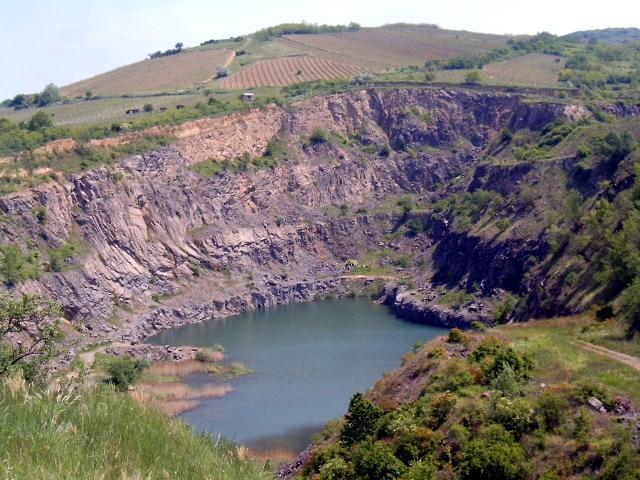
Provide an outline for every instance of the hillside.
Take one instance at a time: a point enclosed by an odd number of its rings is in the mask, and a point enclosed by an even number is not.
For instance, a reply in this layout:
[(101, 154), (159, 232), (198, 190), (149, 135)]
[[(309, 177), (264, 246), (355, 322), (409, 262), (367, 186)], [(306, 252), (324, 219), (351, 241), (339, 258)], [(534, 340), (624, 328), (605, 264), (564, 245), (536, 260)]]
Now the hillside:
[(404, 356), (402, 367), (381, 379), (365, 397), (354, 396), (345, 418), (330, 424), (312, 449), (299, 458), (293, 467), (282, 469), (279, 478), (292, 478), (291, 473), (298, 472), (296, 478), (421, 479), (450, 478), (476, 480), (547, 478), (601, 479), (606, 480), (636, 478), (640, 469), (640, 458), (637, 453), (637, 423), (640, 413), (635, 407), (640, 399), (636, 380), (639, 371), (581, 347), (576, 341), (588, 320), (584, 318), (559, 321), (543, 321), (524, 326), (503, 327), (488, 333), (465, 334), (455, 330), (446, 338), (416, 348)]
[[(441, 29), (431, 25), (396, 24), (373, 28), (341, 28), (326, 26), (312, 28), (307, 24), (286, 24), (249, 35), (232, 39), (208, 41), (197, 47), (182, 49), (176, 53), (135, 63), (62, 88), (60, 99), (36, 110), (34, 101), (38, 93), (6, 100), (0, 108), (0, 117), (16, 122), (27, 121), (38, 111), (47, 112), (56, 126), (92, 126), (116, 123), (121, 130), (144, 125), (177, 122), (175, 108), (194, 108), (205, 112), (204, 104), (236, 103), (243, 90), (251, 89), (260, 101), (286, 102), (291, 99), (366, 85), (410, 84), (418, 86), (432, 83), (471, 86), (556, 89), (555, 95), (546, 89), (543, 95), (562, 96), (572, 95), (595, 100), (638, 98), (638, 52), (634, 42), (592, 45), (582, 41), (580, 35), (559, 37), (544, 33), (534, 36), (499, 36)], [(96, 133), (52, 131), (46, 140), (53, 140), (64, 135), (85, 138)], [(8, 142), (16, 145), (7, 148), (0, 144), (1, 152), (20, 150), (19, 142)], [(314, 33), (286, 33), (308, 29)], [(202, 114), (191, 112), (191, 118)]]
[(608, 28), (609, 29), (579, 31), (573, 32), (563, 37), (570, 41), (591, 42), (596, 41), (611, 44), (620, 44), (640, 41), (640, 28)]
[(24, 384), (14, 380), (0, 386), (0, 414), (3, 418), (3, 435), (0, 441), (0, 455), (3, 460), (0, 470), (2, 478), (43, 480), (54, 478), (94, 479), (151, 478), (186, 478), (238, 480), (267, 480), (271, 476), (259, 466), (243, 458), (243, 453), (230, 443), (195, 435), (187, 426), (170, 420), (160, 413), (143, 407), (124, 395), (105, 388), (90, 390), (63, 389), (46, 393), (27, 389)]
[[(145, 60), (63, 87), (61, 93), (68, 97), (83, 96), (89, 90), (95, 96), (167, 92), (209, 83), (214, 79), (217, 66), (229, 67), (235, 74), (217, 85), (222, 88), (249, 88), (258, 86), (281, 85), (312, 80), (351, 77), (367, 69), (376, 71), (402, 66), (423, 64), (426, 60), (451, 58), (457, 56), (483, 53), (506, 44), (506, 37), (443, 30), (429, 26), (397, 25), (346, 32), (287, 35), (255, 39), (251, 37), (240, 42), (226, 41), (185, 50), (178, 54)], [(289, 66), (289, 57), (303, 54), (311, 58), (307, 66)], [(265, 62), (274, 73), (260, 75)], [(297, 77), (290, 77), (300, 70), (304, 72)], [(242, 54), (234, 59), (236, 50)]]
[(443, 59), (481, 54), (506, 45), (507, 38), (503, 36), (444, 30), (430, 26), (410, 25), (394, 25), (377, 28), (369, 28), (358, 31), (333, 34), (301, 35), (284, 35), (282, 41), (289, 45), (293, 45), (314, 55), (340, 59), (345, 62), (352, 63), (374, 71), (378, 71), (412, 65), (422, 65), (426, 60)]
[(84, 97), (87, 92), (99, 96), (164, 92), (190, 88), (196, 84), (205, 83), (214, 78), (217, 66), (228, 66), (234, 58), (234, 52), (226, 49), (202, 50), (186, 51), (179, 54), (163, 57), (149, 59), (113, 70), (82, 81), (71, 84), (62, 88), (60, 93), (69, 97)]

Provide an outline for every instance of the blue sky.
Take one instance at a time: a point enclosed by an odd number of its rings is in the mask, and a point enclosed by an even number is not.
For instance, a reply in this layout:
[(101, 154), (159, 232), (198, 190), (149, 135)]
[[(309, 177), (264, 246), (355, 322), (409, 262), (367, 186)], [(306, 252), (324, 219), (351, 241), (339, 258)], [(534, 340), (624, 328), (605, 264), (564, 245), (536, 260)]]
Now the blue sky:
[(98, 1), (76, 0), (0, 0), (0, 100), (21, 92), (36, 92), (51, 82), (61, 86), (113, 68), (145, 58), (147, 53), (172, 47), (179, 40), (189, 47), (211, 38), (220, 38), (251, 32), (266, 26), (287, 21), (305, 21), (317, 23), (346, 23), (354, 20), (367, 27), (394, 22), (435, 23), (444, 28), (500, 33), (535, 33), (542, 30), (562, 34), (581, 29), (602, 28), (609, 26), (640, 26), (640, 2), (632, 0), (583, 1), (547, 0), (508, 1), (504, 0), (391, 0), (319, 0), (311, 2), (300, 0), (246, 0), (237, 2), (212, 0), (106, 0)]

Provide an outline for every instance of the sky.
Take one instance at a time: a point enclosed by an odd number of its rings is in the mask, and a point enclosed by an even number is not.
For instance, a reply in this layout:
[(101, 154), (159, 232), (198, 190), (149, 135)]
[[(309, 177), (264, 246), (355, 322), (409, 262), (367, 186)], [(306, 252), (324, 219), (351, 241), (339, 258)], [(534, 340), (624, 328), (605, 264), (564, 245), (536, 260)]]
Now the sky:
[(196, 45), (207, 39), (241, 35), (278, 23), (296, 21), (333, 24), (354, 21), (364, 26), (376, 26), (392, 22), (434, 23), (444, 28), (493, 33), (532, 34), (542, 31), (563, 34), (578, 30), (612, 27), (640, 27), (640, 2), (636, 0), (526, 0), (390, 0), (246, 0), (239, 2), (211, 0), (0, 0), (0, 100), (17, 94), (40, 91), (48, 82), (61, 86), (145, 58), (148, 53), (173, 47), (176, 42), (183, 42), (186, 47)]

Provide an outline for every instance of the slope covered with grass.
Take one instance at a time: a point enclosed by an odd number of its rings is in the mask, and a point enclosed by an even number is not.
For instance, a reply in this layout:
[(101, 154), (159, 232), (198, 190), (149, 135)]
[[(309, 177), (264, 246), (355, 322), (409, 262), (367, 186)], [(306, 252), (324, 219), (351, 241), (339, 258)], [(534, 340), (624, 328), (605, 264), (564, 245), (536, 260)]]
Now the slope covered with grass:
[(593, 324), (588, 316), (500, 327), (490, 332), (465, 334), (454, 328), (447, 339), (442, 338), (405, 355), (402, 367), (384, 376), (367, 396), (355, 395), (343, 420), (330, 424), (299, 477), (317, 479), (398, 479), (402, 480), (471, 479), (634, 479), (640, 475), (640, 463), (636, 435), (638, 412), (634, 406), (640, 399), (637, 383), (637, 371), (629, 366), (582, 347), (576, 340)]
[(105, 388), (82, 393), (28, 393), (24, 389), (2, 385), (0, 389), (0, 421), (2, 425), (0, 440), (0, 477), (20, 479), (111, 479), (138, 478), (251, 480), (271, 478), (262, 468), (243, 458), (243, 451), (229, 443), (193, 433), (186, 425), (170, 420), (161, 413), (142, 407), (127, 396)]

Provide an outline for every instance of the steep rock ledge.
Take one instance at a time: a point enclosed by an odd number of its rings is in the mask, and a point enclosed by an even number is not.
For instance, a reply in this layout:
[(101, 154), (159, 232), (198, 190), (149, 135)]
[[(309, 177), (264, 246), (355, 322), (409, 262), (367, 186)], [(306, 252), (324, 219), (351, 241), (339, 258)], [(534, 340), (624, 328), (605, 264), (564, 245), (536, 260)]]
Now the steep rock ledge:
[[(291, 301), (305, 300), (342, 288), (336, 279), (345, 261), (378, 246), (397, 218), (388, 213), (343, 217), (331, 211), (341, 205), (378, 204), (409, 191), (426, 195), (475, 165), (477, 154), (504, 127), (537, 129), (559, 117), (575, 115), (575, 105), (523, 102), (519, 96), (430, 89), (373, 90), (318, 97), (286, 107), (276, 107), (220, 119), (209, 119), (180, 134), (176, 144), (146, 155), (127, 158), (116, 164), (0, 199), (2, 242), (26, 246), (26, 239), (33, 239), (41, 251), (73, 241), (83, 244), (82, 252), (59, 273), (46, 273), (40, 281), (27, 281), (20, 289), (46, 293), (62, 303), (66, 317), (81, 329), (99, 337), (141, 338), (156, 329)], [(273, 168), (204, 178), (188, 168), (199, 160), (232, 158), (246, 152), (259, 156), (275, 134), (289, 147), (292, 159)], [(451, 325), (466, 321), (413, 306), (396, 294), (392, 303), (403, 313)], [(304, 141), (315, 127), (354, 140), (355, 147), (334, 142), (313, 146)], [(389, 143), (395, 150), (388, 158), (366, 152), (365, 146)], [(36, 221), (34, 211), (44, 205), (50, 219), (44, 226)], [(448, 236), (449, 249), (465, 249), (464, 241)], [(489, 256), (500, 254), (488, 249)]]

